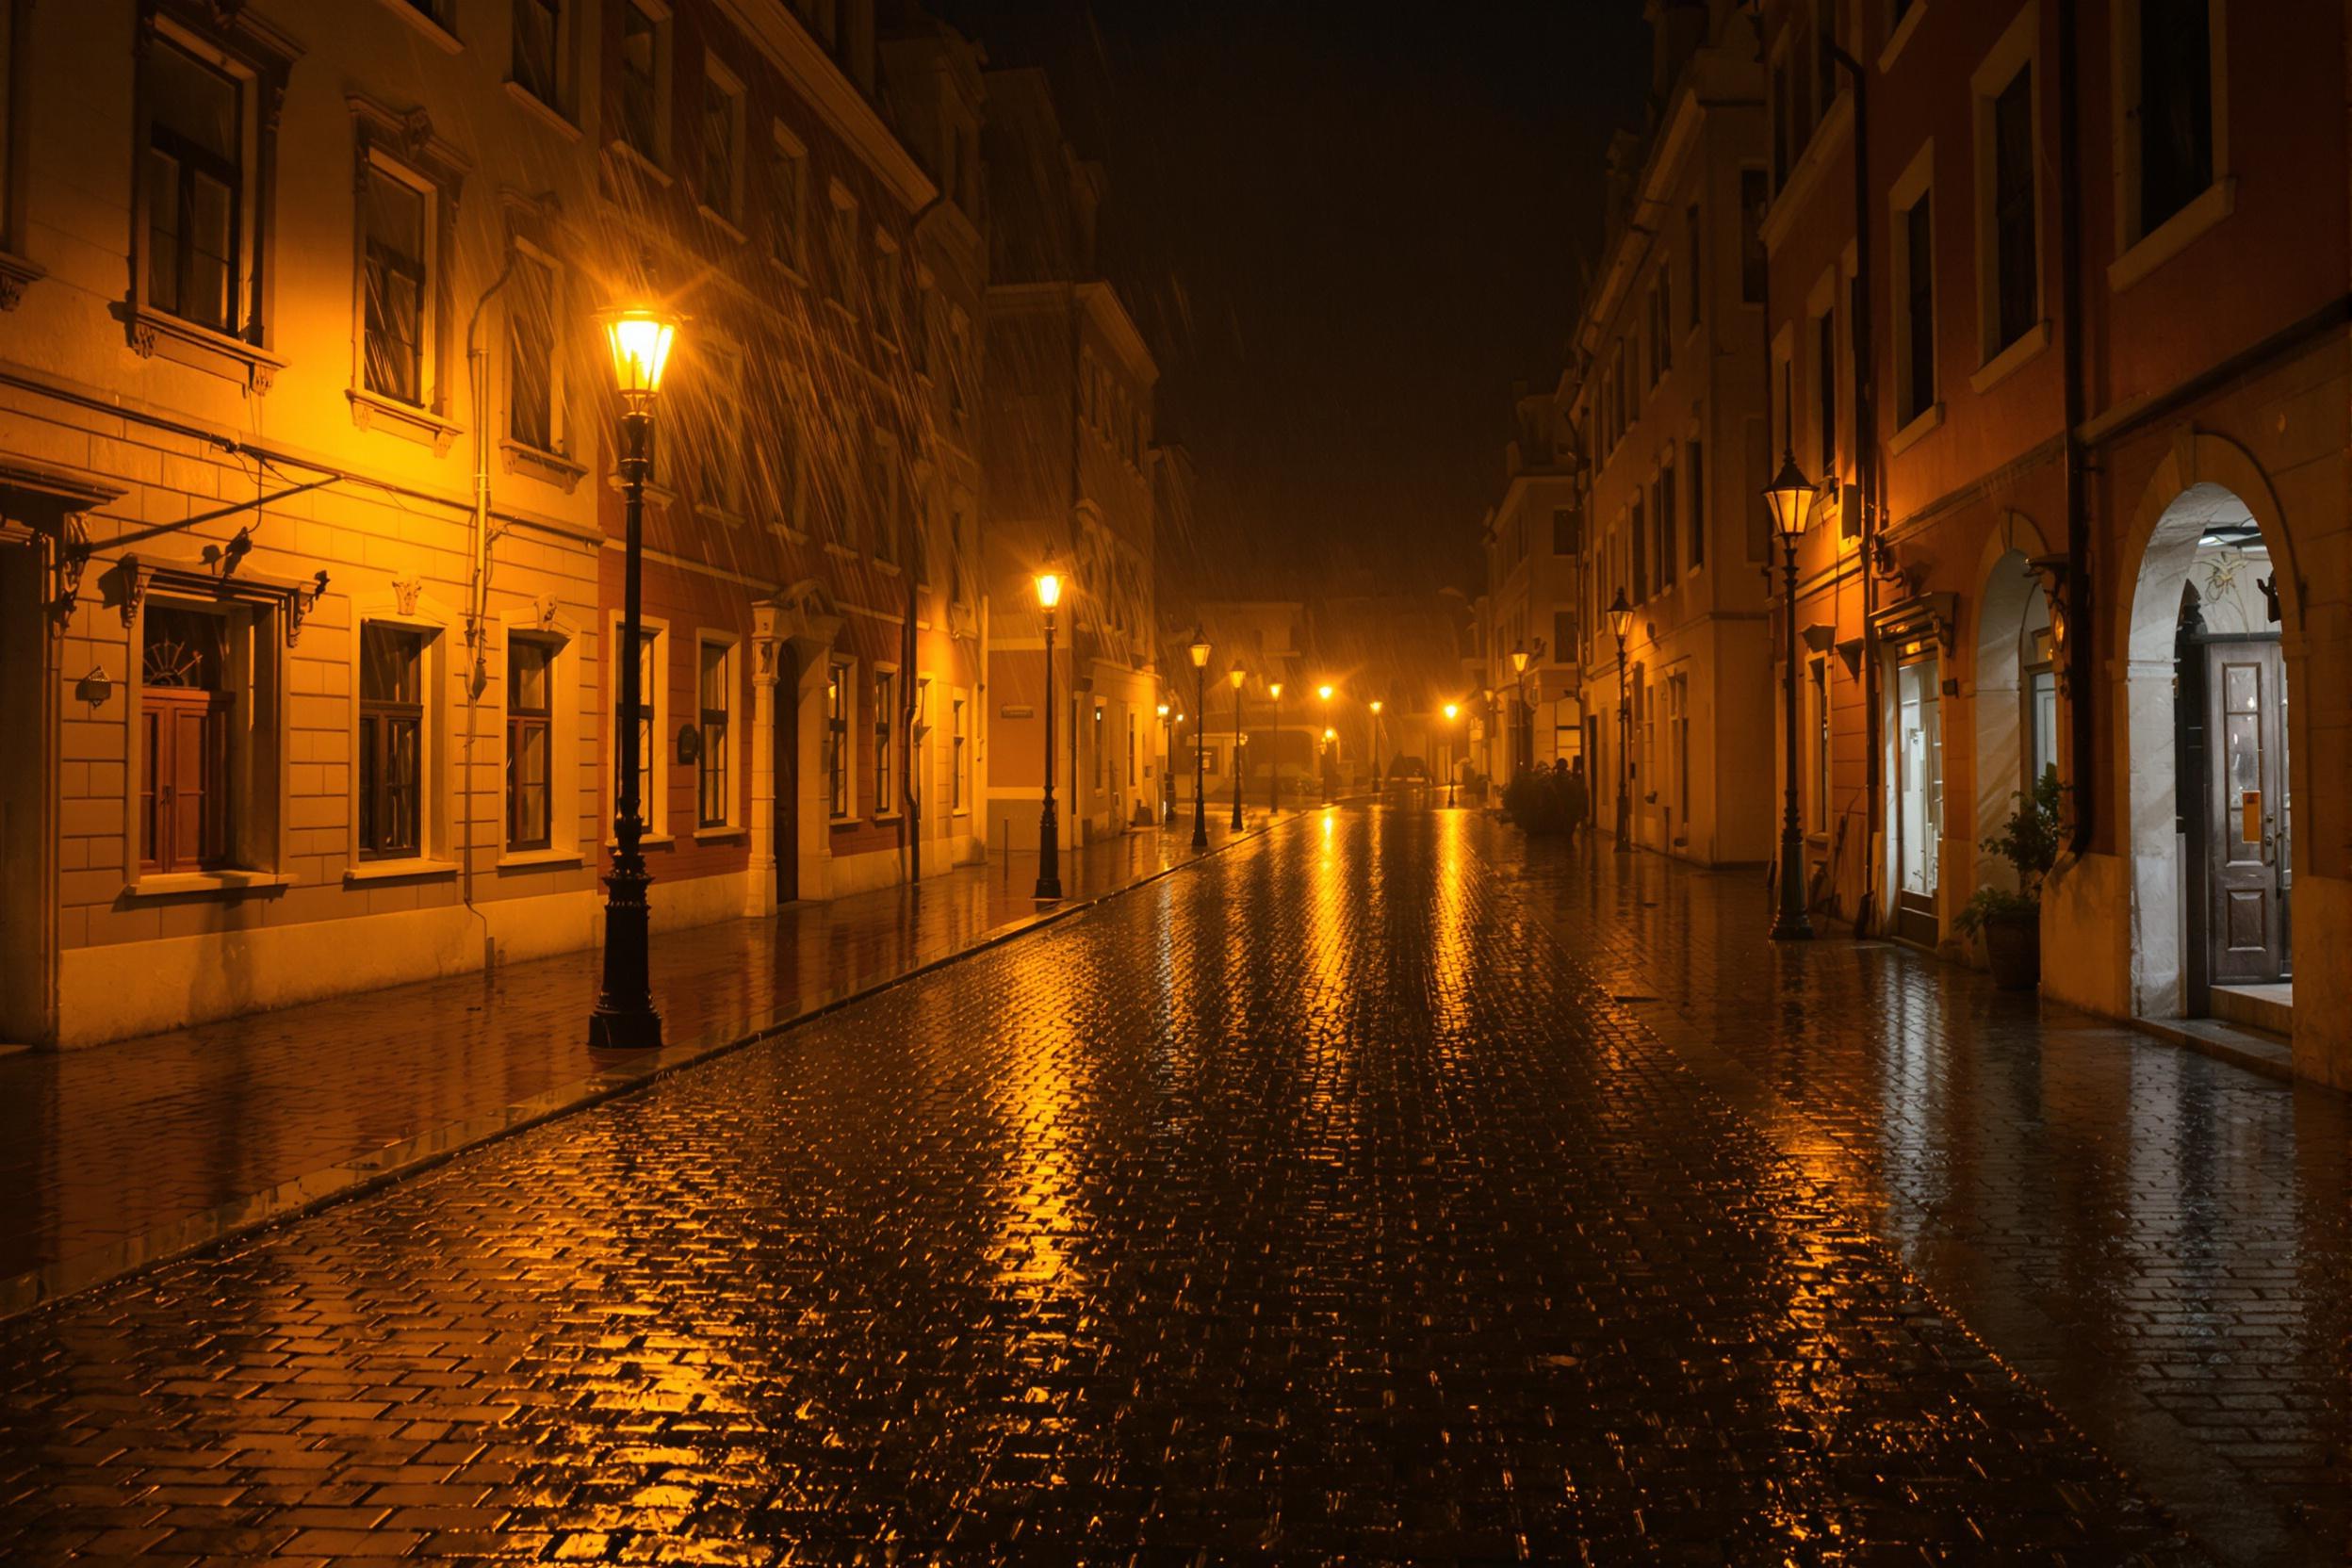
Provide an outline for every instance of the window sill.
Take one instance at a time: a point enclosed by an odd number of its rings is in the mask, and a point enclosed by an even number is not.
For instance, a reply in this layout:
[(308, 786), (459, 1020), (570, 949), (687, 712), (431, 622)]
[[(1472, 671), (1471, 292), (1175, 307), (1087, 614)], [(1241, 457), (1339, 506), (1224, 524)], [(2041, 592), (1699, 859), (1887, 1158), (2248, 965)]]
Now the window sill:
[(697, 202), (697, 209), (707, 223), (738, 245), (748, 243), (748, 236), (735, 221), (706, 202)]
[(347, 868), (342, 878), (346, 886), (413, 880), (446, 879), (455, 877), (460, 868), (455, 862), (426, 858), (361, 861)]
[(2046, 350), (2051, 341), (2051, 323), (2044, 318), (1969, 376), (1969, 384), (1974, 392), (1983, 395), (2013, 374)]
[(744, 514), (740, 512), (698, 502), (693, 509), (696, 516), (730, 529), (740, 529), (746, 521)]
[(826, 541), (822, 547), (825, 554), (841, 559), (853, 561), (858, 559), (858, 553), (853, 548), (833, 541)]
[[(662, 849), (672, 849), (676, 843), (676, 835), (648, 833), (642, 836), (639, 841), (639, 850)], [(615, 850), (619, 846), (616, 840), (609, 838), (604, 841), (604, 848), (608, 851)]]
[(502, 873), (515, 871), (576, 869), (583, 864), (583, 857), (578, 850), (560, 848), (512, 851), (499, 858), (495, 869)]
[(768, 259), (771, 266), (794, 286), (805, 291), (810, 286), (810, 280), (799, 263), (783, 256), (771, 253)]
[(826, 309), (837, 316), (847, 327), (855, 328), (858, 318), (856, 312), (844, 302), (838, 298), (828, 296), (823, 302)]
[(837, 832), (863, 825), (862, 820), (852, 816), (836, 815), (830, 818), (828, 824), (830, 830)]
[(545, 450), (513, 439), (504, 439), (499, 444), (505, 471), (511, 475), (520, 475), (561, 489), (567, 496), (573, 494), (587, 471), (587, 467), (559, 453)]
[(25, 288), (46, 275), (45, 270), (29, 259), (0, 250), (0, 311), (12, 310), (20, 303)]
[(1893, 28), (1876, 62), (1877, 70), (1883, 74), (1890, 70), (1919, 24), (1920, 19), (1928, 8), (1925, 0), (1918, 0), (1909, 8), (1900, 24)]
[(902, 567), (896, 563), (876, 555), (873, 564), (879, 570), (892, 577), (902, 576)]
[(1886, 448), (1890, 456), (1900, 455), (1942, 425), (1945, 413), (1945, 404), (1940, 401), (1929, 406), (1889, 438)]
[(530, 114), (569, 142), (577, 144), (583, 137), (582, 130), (558, 108), (543, 100), (521, 84), (510, 79), (504, 85), (506, 93)]
[(384, 8), (445, 53), (455, 56), (463, 51), (465, 45), (459, 38), (408, 0), (379, 0)]
[(429, 447), (436, 457), (446, 456), (462, 428), (424, 409), (356, 388), (348, 388), (346, 394), (354, 426), (363, 431), (374, 430), (380, 423), (388, 433)]
[(616, 162), (633, 170), (665, 189), (675, 185), (675, 177), (651, 157), (623, 139), (616, 138), (608, 143), (608, 151)]
[(231, 892), (275, 892), (292, 886), (295, 878), (281, 874), (242, 870), (144, 874), (124, 888), (123, 896), (134, 901), (197, 894)]
[(696, 843), (712, 843), (739, 841), (747, 837), (747, 829), (743, 826), (719, 825), (696, 829), (694, 836)]
[(130, 348), (142, 358), (161, 357), (244, 384), (251, 393), (267, 394), (286, 362), (249, 343), (147, 306), (118, 302), (110, 309), (126, 326)]
[(2221, 177), (2180, 211), (2130, 247), (2107, 269), (2111, 292), (2119, 293), (2132, 286), (2185, 250), (2191, 243), (2232, 214), (2234, 207), (2234, 177)]
[(878, 812), (869, 820), (874, 826), (890, 826), (899, 825), (904, 819), (904, 813), (894, 809), (887, 812)]

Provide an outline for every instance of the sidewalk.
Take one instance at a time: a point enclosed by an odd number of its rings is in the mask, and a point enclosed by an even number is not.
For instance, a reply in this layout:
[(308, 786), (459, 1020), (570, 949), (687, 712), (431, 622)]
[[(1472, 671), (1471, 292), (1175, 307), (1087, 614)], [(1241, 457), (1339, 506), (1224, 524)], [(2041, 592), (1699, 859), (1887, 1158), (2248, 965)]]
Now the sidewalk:
[[(830, 903), (792, 905), (776, 916), (660, 934), (652, 941), (653, 990), (664, 1022), (664, 1049), (641, 1055), (589, 1052), (584, 1024), (597, 988), (600, 957), (594, 949), (464, 976), (371, 991), (64, 1053), (19, 1054), (0, 1066), (0, 1311), (4, 1316), (612, 1095), (927, 967), (1056, 918), (1191, 860), (1188, 813), (1173, 824), (1064, 854), (1064, 903), (1042, 911), (1034, 901), (1035, 850), (925, 880), (918, 893), (899, 886)], [(1234, 841), (1222, 812), (1210, 813), (1213, 851)], [(1264, 809), (1250, 812), (1242, 839), (1266, 830)]]

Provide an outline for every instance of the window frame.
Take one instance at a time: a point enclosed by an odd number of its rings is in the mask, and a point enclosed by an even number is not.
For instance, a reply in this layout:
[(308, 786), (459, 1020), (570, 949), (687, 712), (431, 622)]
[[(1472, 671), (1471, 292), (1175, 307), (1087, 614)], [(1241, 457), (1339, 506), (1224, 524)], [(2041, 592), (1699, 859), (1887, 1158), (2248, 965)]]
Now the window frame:
[[(360, 622), (355, 639), (356, 670), (353, 684), (359, 737), (352, 753), (357, 806), (353, 817), (354, 858), (362, 863), (426, 859), (432, 841), (432, 813), (428, 800), (434, 760), (431, 754), (433, 671), (428, 656), (433, 634), (426, 629), (397, 618), (366, 617)], [(370, 632), (412, 642), (416, 694), (413, 700), (367, 695), (368, 651)], [(406, 842), (379, 836), (371, 842), (370, 821), (381, 826), (394, 814), (388, 760), (383, 778), (369, 768), (370, 738), (374, 740), (373, 756), (384, 761), (398, 749), (387, 744), (403, 720), (412, 730)]]
[(2110, 291), (2120, 292), (2133, 286), (2233, 212), (2235, 183), (2231, 155), (2229, 54), (2229, 0), (2207, 0), (2212, 176), (2207, 188), (2151, 228), (2144, 220), (2144, 151), (2140, 130), (2144, 122), (2144, 57), (2141, 45), (2143, 0), (2118, 0), (2111, 28), (2112, 113), (2111, 127), (2115, 259), (2108, 269)]
[[(1940, 417), (1942, 408), (1940, 377), (1936, 184), (1934, 177), (1934, 141), (1924, 143), (1889, 189), (1891, 286), (1896, 330), (1892, 333), (1896, 428), (1902, 433), (1923, 420)], [(1925, 208), (1925, 286), (1919, 287), (1918, 237), (1911, 229), (1912, 218)], [(1924, 365), (1919, 358), (1922, 345), (1926, 351)], [(1925, 377), (1923, 399), (1920, 378)]]
[(855, 759), (856, 661), (842, 656), (833, 656), (827, 665), (827, 697), (822, 760), (825, 764), (828, 790), (827, 819), (836, 825), (858, 821), (854, 808), (857, 801)]
[(808, 272), (808, 244), (809, 160), (807, 145), (779, 120), (771, 120), (766, 169), (767, 179), (766, 227), (770, 259), (804, 282)]
[[(502, 690), (505, 709), (504, 833), (503, 845), (506, 854), (545, 852), (554, 848), (558, 815), (556, 810), (558, 668), (564, 644), (552, 636), (516, 633), (508, 637)], [(535, 786), (542, 796), (543, 830), (536, 838), (526, 837), (518, 830), (522, 801), (532, 786), (517, 775), (517, 766), (526, 752), (525, 741), (534, 732), (539, 738), (546, 776)], [(523, 650), (534, 650), (541, 662), (542, 706), (529, 709), (518, 704), (514, 675)]]
[[(140, 877), (218, 872), (236, 864), (236, 825), (231, 809), (236, 772), (233, 730), (237, 710), (233, 624), (218, 606), (193, 600), (163, 599), (144, 604), (135, 643), (139, 671), (138, 700), (133, 709), (139, 742), (132, 862)], [(158, 611), (220, 621), (214, 685), (194, 687), (159, 684), (148, 678), (147, 645)], [(193, 711), (200, 721), (199, 767), (203, 803), (194, 849), (185, 856), (177, 853), (175, 822), (162, 803), (166, 750), (176, 762), (182, 732), (175, 718)]]
[[(508, 23), (509, 60), (508, 86), (568, 124), (576, 91), (569, 66), (574, 51), (574, 30), (578, 7), (575, 0), (510, 0)], [(526, 8), (550, 15), (553, 24), (548, 42), (547, 79), (542, 87), (526, 80), (521, 65), (523, 56), (521, 16)]]
[(880, 821), (895, 817), (900, 810), (898, 783), (894, 767), (897, 736), (893, 718), (900, 673), (898, 666), (877, 662), (871, 666), (869, 684), (872, 711), (873, 764), (872, 820)]
[[(2006, 356), (2030, 354), (2037, 340), (2048, 341), (2046, 200), (2041, 165), (2044, 130), (2041, 101), (2046, 84), (2041, 69), (2038, 0), (2026, 0), (2011, 24), (1970, 75), (1970, 93), (1974, 160), (1974, 214), (1977, 286), (1977, 335), (1983, 392), (2015, 361)], [(2024, 198), (2024, 211), (2031, 219), (2033, 292), (2017, 333), (2003, 334), (2000, 170), (1999, 105), (2020, 73), (2028, 71), (2026, 172), (2032, 184)]]
[[(671, 627), (667, 620), (640, 614), (640, 635), (646, 651), (640, 693), (642, 720), (646, 737), (641, 751), (641, 808), (645, 842), (674, 842), (670, 815), (671, 766), (665, 761), (662, 743), (669, 701)], [(612, 845), (611, 825), (618, 807), (618, 727), (622, 722), (618, 665), (608, 656), (600, 670), (599, 710), (605, 731), (605, 751), (600, 767), (605, 803), (605, 842)], [(622, 615), (614, 611), (607, 619), (607, 651), (621, 648)]]
[[(742, 77), (728, 68), (715, 51), (706, 50), (696, 107), (694, 192), (704, 215), (720, 220), (738, 238), (743, 237), (747, 161), (748, 94)], [(722, 180), (714, 181), (710, 169), (713, 97), (724, 113), (727, 139), (728, 161)]]
[[(738, 769), (732, 743), (737, 727), (735, 717), (741, 706), (740, 639), (730, 633), (704, 630), (697, 634), (696, 688), (697, 727), (699, 744), (696, 770), (697, 829), (704, 832), (730, 830), (742, 826)], [(709, 704), (710, 658), (714, 649), (719, 653), (722, 706), (713, 710)], [(712, 816), (714, 783), (719, 814)]]
[(952, 782), (951, 816), (967, 815), (970, 809), (970, 755), (968, 720), (969, 694), (964, 688), (955, 688), (952, 693), (953, 749), (951, 776)]
[[(384, 106), (355, 94), (348, 100), (353, 115), (354, 184), (352, 220), (352, 360), (348, 392), (354, 423), (367, 430), (381, 420), (385, 430), (432, 445), (437, 456), (447, 452), (457, 432), (450, 419), (459, 363), (450, 351), (451, 287), (455, 274), (457, 211), (467, 167), (457, 150), (426, 128), (422, 133)], [(424, 226), (419, 245), (422, 272), (418, 295), (418, 365), (416, 400), (373, 388), (368, 378), (368, 279), (370, 263), (367, 205), (368, 183), (380, 175), (406, 187), (418, 196)]]
[[(568, 461), (571, 448), (564, 405), (564, 357), (560, 324), (565, 318), (565, 275), (560, 263), (535, 243), (518, 237), (512, 243), (514, 274), (502, 294), (501, 310), (504, 324), (505, 383), (504, 440), (526, 450)], [(534, 274), (544, 282), (547, 426), (543, 444), (517, 427), (519, 368), (523, 363), (518, 315), (524, 297), (522, 280)]]
[[(613, 101), (613, 143), (659, 172), (668, 172), (673, 149), (674, 60), (674, 19), (670, 7), (662, 0), (622, 0), (615, 55), (619, 90)], [(647, 145), (640, 145), (632, 122), (633, 76), (627, 58), (630, 17), (644, 18), (651, 40), (652, 52), (646, 90), (651, 100), (645, 108), (652, 122), (643, 127)]]

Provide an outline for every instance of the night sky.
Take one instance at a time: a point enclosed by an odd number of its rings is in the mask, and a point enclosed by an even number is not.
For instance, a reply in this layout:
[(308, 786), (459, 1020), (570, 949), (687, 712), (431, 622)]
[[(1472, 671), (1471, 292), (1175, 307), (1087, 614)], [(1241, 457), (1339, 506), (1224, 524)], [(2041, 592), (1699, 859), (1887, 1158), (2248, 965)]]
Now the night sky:
[(1282, 0), (959, 0), (949, 14), (988, 46), (991, 66), (1044, 65), (1077, 152), (1107, 166), (1101, 257), (1160, 358), (1159, 434), (1191, 447), (1203, 475), (1196, 592), (1263, 596), (1345, 586), (1352, 565), (1396, 587), (1478, 586), (1477, 521), (1497, 496), (1513, 379), (1542, 386), (1557, 376), (1598, 225), (1604, 152), (1611, 131), (1642, 122), (1648, 40), (1636, 0), (1396, 6)]

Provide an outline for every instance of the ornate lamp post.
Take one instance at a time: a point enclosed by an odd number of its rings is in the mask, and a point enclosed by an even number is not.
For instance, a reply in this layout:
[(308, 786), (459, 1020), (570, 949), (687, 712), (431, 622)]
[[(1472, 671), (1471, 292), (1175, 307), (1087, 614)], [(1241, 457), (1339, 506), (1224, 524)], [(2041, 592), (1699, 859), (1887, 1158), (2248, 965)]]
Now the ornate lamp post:
[[(1205, 850), (1209, 843), (1205, 824), (1205, 755), (1197, 733), (1195, 744), (1195, 793), (1191, 846), (1196, 851)], [(1188, 652), (1196, 671), (1196, 707), (1202, 707), (1205, 714), (1204, 670), (1212, 649), (1202, 630), (1197, 625), (1195, 637), (1189, 646)]]
[(1512, 726), (1512, 774), (1533, 768), (1532, 725), (1533, 709), (1527, 694), (1527, 676), (1531, 659), (1539, 664), (1545, 655), (1545, 643), (1539, 636), (1530, 647), (1523, 643), (1515, 644), (1510, 656), (1515, 678), (1519, 712)]
[(1281, 808), (1281, 793), (1279, 771), (1282, 727), (1282, 700), (1284, 689), (1282, 682), (1276, 681), (1269, 684), (1269, 694), (1275, 705), (1276, 720), (1269, 761), (1269, 799), (1272, 815), (1279, 817)]
[(1369, 702), (1369, 710), (1372, 716), (1371, 745), (1371, 759), (1375, 798), (1381, 794), (1383, 781), (1381, 776), (1380, 761), (1380, 728), (1384, 703), (1378, 698)]
[(1443, 710), (1447, 726), (1447, 795), (1446, 806), (1449, 810), (1455, 807), (1455, 777), (1457, 766), (1454, 755), (1454, 745), (1452, 727), (1458, 718), (1459, 709), (1458, 704), (1448, 703), (1444, 705)]
[(1036, 595), (1043, 614), (1045, 667), (1043, 746), (1043, 788), (1039, 825), (1039, 870), (1034, 896), (1039, 902), (1057, 901), (1064, 895), (1058, 872), (1058, 832), (1054, 790), (1054, 656), (1056, 609), (1063, 585), (1061, 576), (1050, 564), (1035, 577)]
[(1168, 703), (1157, 704), (1157, 714), (1163, 725), (1163, 757), (1161, 792), (1163, 799), (1162, 825), (1171, 824), (1174, 820), (1175, 801), (1173, 780), (1168, 765), (1173, 761), (1171, 709)]
[(1792, 451), (1785, 448), (1783, 467), (1764, 491), (1776, 532), (1784, 547), (1785, 679), (1784, 688), (1786, 770), (1778, 905), (1769, 937), (1774, 940), (1805, 940), (1814, 937), (1805, 894), (1804, 847), (1800, 819), (1798, 763), (1799, 742), (1796, 603), (1797, 547), (1807, 524), (1816, 496), (1812, 485), (1795, 464)]
[(1237, 662), (1230, 671), (1228, 678), (1233, 693), (1233, 801), (1230, 826), (1235, 834), (1243, 830), (1242, 786), (1243, 777), (1242, 756), (1243, 738), (1242, 724), (1242, 694), (1248, 672)]
[(620, 471), (625, 492), (625, 571), (617, 691), (617, 761), (613, 850), (604, 882), (608, 894), (600, 991), (589, 1021), (590, 1046), (596, 1048), (658, 1048), (662, 1043), (661, 1019), (650, 999), (648, 875), (642, 851), (645, 825), (639, 789), (640, 751), (637, 720), (644, 700), (641, 689), (643, 503), (649, 464), (648, 442), (654, 404), (679, 324), (676, 318), (650, 308), (605, 311), (599, 318), (606, 334), (622, 406)]
[(1631, 849), (1630, 826), (1631, 809), (1629, 773), (1630, 724), (1630, 696), (1626, 645), (1634, 612), (1620, 587), (1606, 612), (1618, 649), (1620, 672), (1620, 743), (1615, 811), (1615, 851), (1628, 854)]

